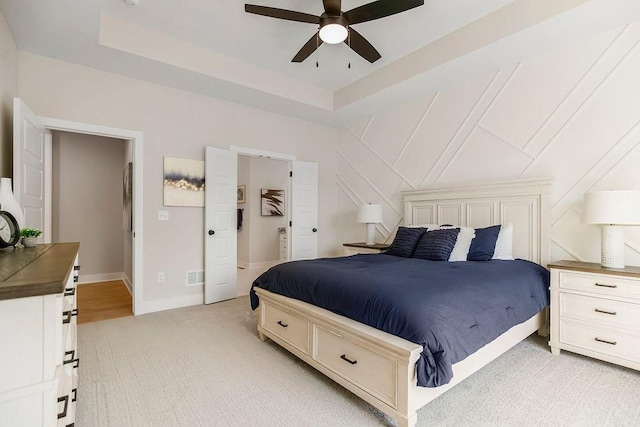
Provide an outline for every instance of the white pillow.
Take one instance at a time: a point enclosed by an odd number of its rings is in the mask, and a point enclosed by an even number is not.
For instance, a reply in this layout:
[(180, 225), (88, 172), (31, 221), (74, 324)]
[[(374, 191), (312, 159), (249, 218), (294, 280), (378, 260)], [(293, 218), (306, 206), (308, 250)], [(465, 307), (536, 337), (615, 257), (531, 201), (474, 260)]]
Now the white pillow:
[[(471, 227), (459, 227), (460, 229), (456, 242), (448, 260), (449, 262), (462, 261), (466, 261), (467, 257), (472, 241), (475, 236), (475, 229)], [(456, 227), (446, 227), (449, 228), (458, 228)]]
[(509, 223), (505, 225), (501, 225), (500, 231), (496, 241), (494, 252), (492, 259), (509, 260), (513, 260), (512, 250), (513, 240), (513, 223)]
[(439, 225), (435, 224), (419, 224), (417, 225), (411, 225), (406, 227), (411, 228), (425, 228), (429, 230), (429, 231), (434, 230), (439, 228)]

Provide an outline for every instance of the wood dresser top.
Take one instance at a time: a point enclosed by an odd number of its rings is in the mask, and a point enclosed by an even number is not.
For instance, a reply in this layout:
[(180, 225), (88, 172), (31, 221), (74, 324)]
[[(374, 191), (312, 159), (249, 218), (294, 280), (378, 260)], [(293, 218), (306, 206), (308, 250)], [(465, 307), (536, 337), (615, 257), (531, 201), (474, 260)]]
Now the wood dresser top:
[(558, 261), (552, 262), (547, 265), (549, 269), (553, 268), (578, 271), (590, 273), (636, 277), (640, 278), (640, 267), (634, 266), (628, 266), (624, 268), (616, 269), (618, 268), (607, 268), (603, 267), (598, 263), (591, 263), (565, 260), (563, 261)]
[(51, 294), (62, 293), (72, 270), (72, 266), (79, 249), (79, 243), (60, 243), (58, 244), (50, 244), (38, 245), (34, 248), (28, 248), (6, 249), (0, 250), (0, 300), (37, 296)]

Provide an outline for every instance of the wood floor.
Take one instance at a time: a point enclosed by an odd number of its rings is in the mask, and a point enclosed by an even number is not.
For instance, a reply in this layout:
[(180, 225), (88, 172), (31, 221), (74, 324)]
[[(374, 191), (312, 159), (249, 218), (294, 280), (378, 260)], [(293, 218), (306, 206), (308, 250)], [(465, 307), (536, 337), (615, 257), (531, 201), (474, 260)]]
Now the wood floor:
[(103, 282), (78, 285), (77, 290), (78, 319), (77, 320), (78, 324), (93, 322), (104, 320), (130, 316), (132, 315), (132, 297), (122, 280), (117, 281)]

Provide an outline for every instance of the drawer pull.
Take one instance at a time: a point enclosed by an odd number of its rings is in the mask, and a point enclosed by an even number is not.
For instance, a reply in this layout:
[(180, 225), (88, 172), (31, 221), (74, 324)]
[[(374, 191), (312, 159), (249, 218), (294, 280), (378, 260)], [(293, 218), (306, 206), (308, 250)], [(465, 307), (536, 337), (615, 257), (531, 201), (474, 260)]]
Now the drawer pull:
[(345, 354), (344, 354), (340, 356), (341, 359), (353, 365), (357, 364), (357, 360), (351, 360), (347, 358)]
[(595, 283), (595, 286), (610, 288), (617, 288), (617, 285), (603, 284), (599, 283)]
[(76, 402), (77, 398), (77, 388), (75, 388), (72, 390), (73, 396), (71, 402)]
[(287, 328), (288, 326), (288, 324), (281, 322), (283, 321), (278, 321), (277, 324), (284, 328)]
[(73, 369), (75, 369), (79, 367), (79, 358), (74, 358), (75, 354), (75, 350), (70, 350), (72, 351), (65, 351), (64, 359), (66, 359), (66, 355), (71, 357), (67, 360), (63, 360), (63, 365), (69, 364), (70, 363), (74, 363)]
[(617, 342), (613, 341), (604, 340), (597, 337), (596, 336), (595, 341), (612, 345), (617, 345)]
[(68, 408), (69, 399), (69, 395), (65, 395), (67, 396), (58, 397), (57, 401), (59, 402), (57, 403), (64, 402), (64, 407), (63, 411), (57, 414), (57, 418), (60, 419), (66, 417)]
[(613, 315), (617, 315), (617, 312), (615, 312), (603, 310), (597, 308), (596, 307), (595, 312), (604, 314)]
[(77, 265), (73, 267), (74, 272), (75, 271), (79, 271), (81, 267), (79, 266), (81, 265)]
[(73, 281), (73, 282), (77, 283), (79, 279), (79, 276), (74, 276)]
[(77, 288), (66, 288), (64, 294), (65, 298), (67, 296), (74, 296), (75, 294), (75, 289)]

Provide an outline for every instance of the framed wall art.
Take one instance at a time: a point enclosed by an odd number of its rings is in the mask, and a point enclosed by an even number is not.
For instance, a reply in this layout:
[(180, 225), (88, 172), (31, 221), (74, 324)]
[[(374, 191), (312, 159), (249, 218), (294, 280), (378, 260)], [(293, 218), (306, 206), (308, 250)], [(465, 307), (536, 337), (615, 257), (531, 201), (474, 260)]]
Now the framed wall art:
[(284, 194), (285, 194), (284, 190), (265, 189), (261, 189), (261, 216), (284, 216), (284, 212), (285, 208), (284, 203), (285, 198)]
[(205, 166), (204, 161), (186, 159), (169, 157), (164, 157), (164, 206), (183, 206), (204, 207), (205, 178), (204, 173)]

